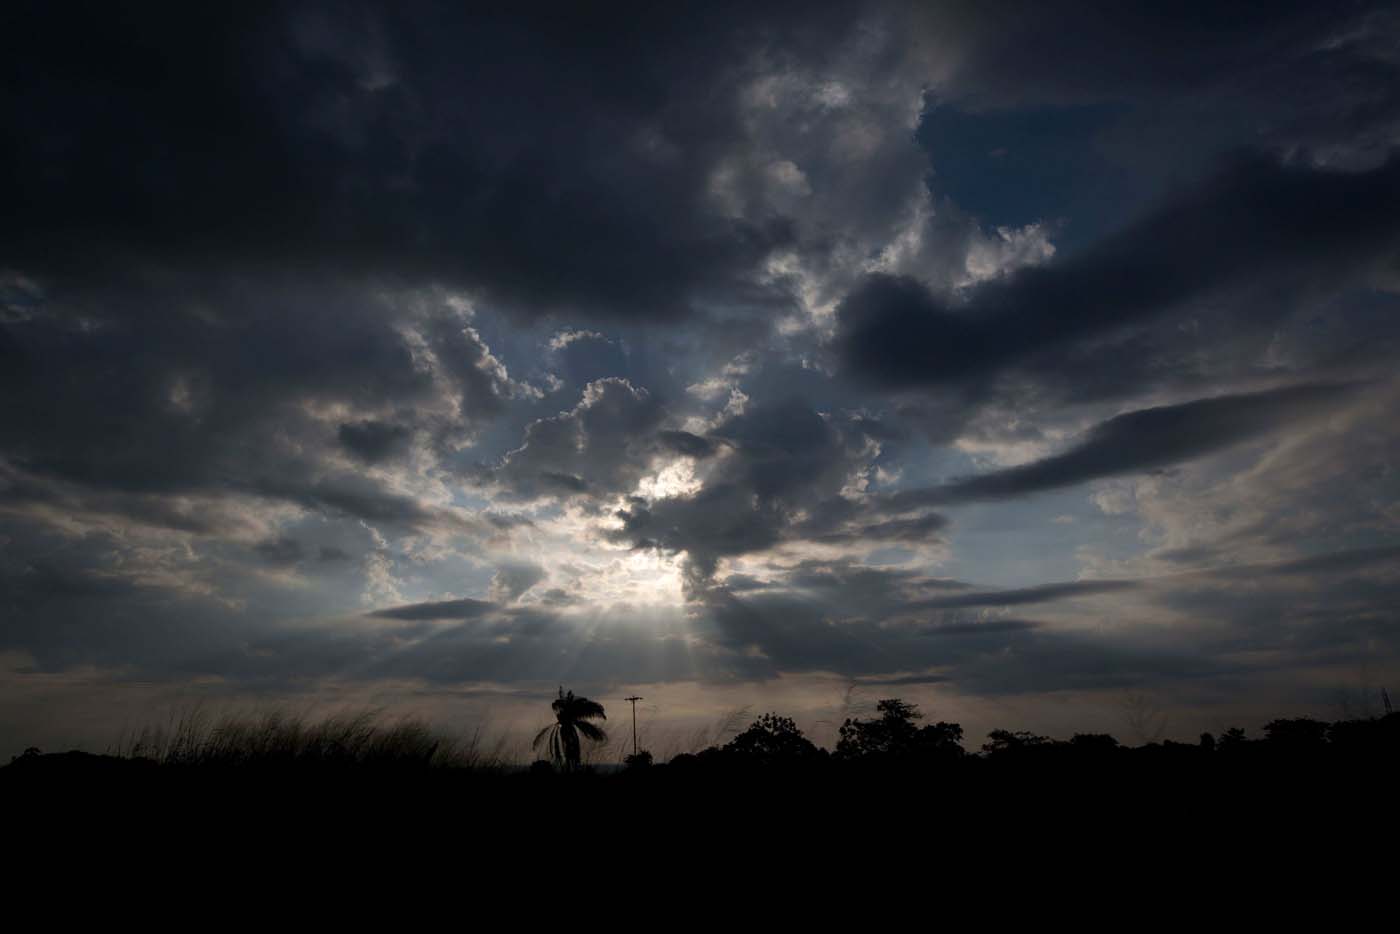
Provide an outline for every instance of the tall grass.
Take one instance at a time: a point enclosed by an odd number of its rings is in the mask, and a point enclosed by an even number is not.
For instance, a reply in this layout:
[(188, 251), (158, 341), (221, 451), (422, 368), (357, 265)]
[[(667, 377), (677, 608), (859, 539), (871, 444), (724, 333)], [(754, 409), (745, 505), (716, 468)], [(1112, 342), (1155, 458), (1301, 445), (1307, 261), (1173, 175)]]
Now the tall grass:
[(216, 714), (198, 707), (173, 714), (165, 725), (148, 726), (120, 739), (114, 751), (119, 757), (151, 759), (163, 765), (235, 767), (277, 765), (413, 766), (442, 768), (501, 769), (509, 765), (509, 739), (504, 735), (490, 740), (481, 725), (468, 735), (456, 737), (435, 729), (424, 721), (410, 716), (388, 717), (381, 708), (329, 713), (318, 716), (278, 708), (259, 712), (225, 712)]
[[(409, 766), (486, 771), (508, 771), (524, 767), (535, 757), (526, 740), (510, 732), (493, 732), (484, 722), (461, 734), (449, 734), (414, 716), (391, 715), (381, 708), (314, 713), (279, 707), (261, 710), (215, 710), (196, 706), (172, 712), (165, 721), (124, 734), (110, 751), (119, 757), (152, 760), (162, 765), (234, 767), (288, 765)], [(691, 731), (658, 729), (646, 722), (639, 728), (641, 748), (650, 749), (658, 762), (725, 742), (746, 725), (751, 708), (743, 707), (728, 711), (711, 724)], [(582, 746), (584, 765), (619, 763), (632, 751), (630, 718), (624, 728), (617, 724), (606, 742)]]

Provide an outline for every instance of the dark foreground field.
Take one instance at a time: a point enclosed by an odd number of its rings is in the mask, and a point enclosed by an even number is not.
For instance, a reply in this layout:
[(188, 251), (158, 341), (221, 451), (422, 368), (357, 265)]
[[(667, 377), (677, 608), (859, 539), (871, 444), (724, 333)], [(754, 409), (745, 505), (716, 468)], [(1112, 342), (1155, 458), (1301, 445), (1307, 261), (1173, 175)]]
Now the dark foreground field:
[[(1400, 777), (1400, 715), (1346, 724), (1277, 726), (1267, 738), (1123, 747), (1102, 736), (1059, 742), (1006, 733), (974, 752), (955, 746), (829, 751), (794, 743), (781, 729), (750, 729), (722, 746), (660, 764), (566, 771), (544, 763), (522, 767), (444, 755), (434, 742), (378, 746), (376, 755), (344, 749), (189, 750), (185, 757), (28, 754), (0, 769), (6, 848), (26, 878), (106, 880), (116, 899), (163, 899), (166, 912), (192, 900), (190, 918), (247, 909), (291, 923), (276, 904), (295, 896), (303, 923), (322, 924), (321, 910), (396, 925), (465, 912), (531, 918), (581, 914), (606, 920), (638, 912), (661, 923), (701, 924), (709, 911), (742, 912), (745, 927), (816, 925), (879, 931), (908, 923), (910, 910), (1013, 927), (1016, 919), (1135, 930), (1143, 921), (1258, 925), (1266, 918), (1312, 919), (1327, 930), (1359, 930), (1393, 887)], [(90, 880), (68, 892), (91, 900)]]

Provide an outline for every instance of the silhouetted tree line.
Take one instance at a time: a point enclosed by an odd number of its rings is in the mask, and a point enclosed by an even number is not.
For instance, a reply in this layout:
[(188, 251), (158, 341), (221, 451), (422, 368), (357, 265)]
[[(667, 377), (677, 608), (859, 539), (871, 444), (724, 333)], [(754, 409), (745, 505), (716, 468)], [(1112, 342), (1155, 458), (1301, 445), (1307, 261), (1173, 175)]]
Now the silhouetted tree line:
[[(727, 743), (673, 758), (664, 767), (673, 772), (773, 769), (798, 770), (876, 768), (960, 770), (1012, 767), (1095, 767), (1114, 762), (1182, 766), (1216, 764), (1276, 763), (1286, 758), (1294, 766), (1350, 759), (1367, 761), (1400, 759), (1400, 712), (1377, 718), (1328, 722), (1307, 718), (1277, 719), (1264, 726), (1262, 737), (1250, 738), (1242, 728), (1229, 728), (1219, 737), (1204, 732), (1195, 744), (1164, 740), (1130, 748), (1104, 733), (1079, 733), (1063, 741), (1025, 731), (993, 730), (976, 753), (964, 747), (964, 732), (960, 724), (942, 721), (924, 724), (917, 706), (894, 697), (877, 702), (875, 718), (844, 720), (835, 749), (827, 750), (811, 742), (790, 718), (767, 712)], [(651, 756), (645, 752), (627, 758), (628, 771), (653, 768)]]
[[(1104, 733), (1079, 733), (1064, 741), (1025, 731), (993, 730), (977, 750), (967, 749), (961, 724), (925, 721), (917, 706), (896, 697), (878, 701), (874, 717), (845, 719), (833, 749), (821, 748), (804, 735), (793, 719), (769, 711), (725, 743), (656, 763), (650, 751), (637, 750), (623, 760), (627, 776), (698, 777), (729, 773), (807, 775), (1018, 776), (1029, 772), (1080, 773), (1143, 766), (1138, 775), (1285, 767), (1291, 776), (1353, 763), (1388, 777), (1400, 761), (1400, 714), (1328, 722), (1305, 717), (1272, 720), (1256, 738), (1239, 728), (1201, 735), (1196, 743), (1162, 741), (1131, 747)], [(206, 730), (192, 728), (156, 744), (140, 741), (118, 755), (96, 756), (79, 752), (45, 755), (32, 748), (0, 770), (0, 777), (151, 775), (157, 765), (162, 773), (257, 772), (314, 776), (332, 771), (396, 776), (509, 775), (516, 771), (505, 759), (451, 747), (423, 724), (377, 724), (371, 716), (333, 718), (316, 725), (275, 715), (252, 724), (234, 721)], [(527, 770), (537, 776), (601, 774), (585, 763), (585, 744), (603, 744), (607, 736), (596, 722), (606, 720), (603, 705), (561, 688), (551, 705), (555, 720), (536, 734), (533, 747), (546, 755)]]

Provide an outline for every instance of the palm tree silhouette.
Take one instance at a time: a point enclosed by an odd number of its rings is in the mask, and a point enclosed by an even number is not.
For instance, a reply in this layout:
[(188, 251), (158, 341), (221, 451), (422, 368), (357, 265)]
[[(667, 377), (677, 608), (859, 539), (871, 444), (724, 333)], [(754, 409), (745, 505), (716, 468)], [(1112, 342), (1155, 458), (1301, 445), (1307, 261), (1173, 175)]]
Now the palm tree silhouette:
[(595, 701), (564, 691), (561, 685), (558, 698), (551, 703), (557, 722), (542, 729), (536, 736), (531, 747), (537, 749), (547, 741), (550, 757), (556, 764), (567, 770), (579, 768), (581, 757), (580, 736), (594, 742), (602, 742), (608, 738), (604, 729), (588, 721), (606, 718), (603, 706)]

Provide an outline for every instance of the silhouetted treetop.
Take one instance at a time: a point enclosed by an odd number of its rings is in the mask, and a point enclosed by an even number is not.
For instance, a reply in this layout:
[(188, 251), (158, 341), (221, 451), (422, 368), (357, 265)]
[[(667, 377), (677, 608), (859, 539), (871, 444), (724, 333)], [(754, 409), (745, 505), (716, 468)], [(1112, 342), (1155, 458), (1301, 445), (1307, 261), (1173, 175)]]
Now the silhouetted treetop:
[(923, 718), (916, 706), (895, 698), (877, 702), (879, 717), (869, 720), (847, 719), (840, 728), (836, 756), (842, 759), (861, 759), (869, 757), (914, 756), (956, 758), (963, 754), (961, 743), (963, 732), (960, 724), (943, 722), (918, 727), (914, 721)]
[(775, 713), (766, 713), (760, 717), (747, 729), (733, 738), (722, 750), (725, 754), (758, 764), (782, 764), (802, 761), (822, 754), (822, 750), (805, 737), (792, 719), (780, 716)]
[(607, 719), (602, 705), (585, 697), (577, 696), (571, 691), (566, 693), (561, 685), (558, 696), (551, 705), (557, 722), (543, 728), (534, 739), (531, 747), (536, 749), (545, 744), (554, 763), (568, 770), (577, 769), (581, 763), (581, 738), (594, 742), (606, 742), (607, 736), (604, 729), (588, 721), (596, 719)]
[(1049, 738), (1025, 731), (1011, 731), (998, 729), (988, 734), (988, 741), (982, 745), (982, 751), (989, 755), (995, 755), (1016, 752), (1048, 744), (1052, 742)]

